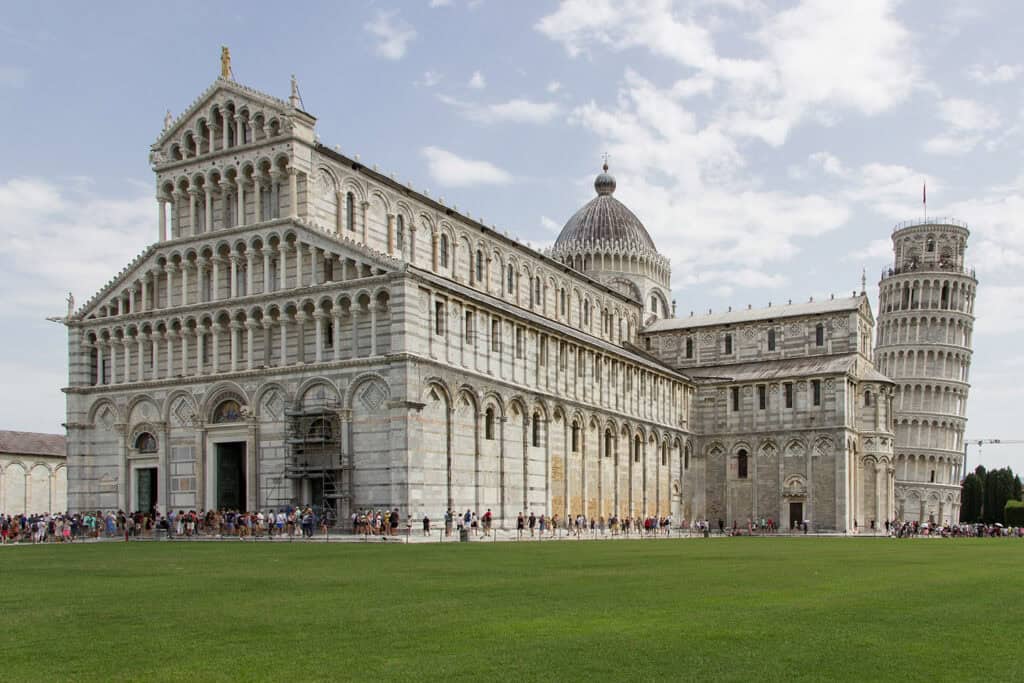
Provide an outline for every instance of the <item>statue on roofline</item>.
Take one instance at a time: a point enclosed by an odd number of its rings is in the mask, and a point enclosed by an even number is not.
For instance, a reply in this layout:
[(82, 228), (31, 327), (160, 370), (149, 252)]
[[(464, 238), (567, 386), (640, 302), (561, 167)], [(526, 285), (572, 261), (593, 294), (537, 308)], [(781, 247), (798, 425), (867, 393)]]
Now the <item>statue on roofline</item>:
[(230, 79), (231, 77), (231, 60), (229, 48), (226, 46), (222, 46), (221, 51), (221, 78)]

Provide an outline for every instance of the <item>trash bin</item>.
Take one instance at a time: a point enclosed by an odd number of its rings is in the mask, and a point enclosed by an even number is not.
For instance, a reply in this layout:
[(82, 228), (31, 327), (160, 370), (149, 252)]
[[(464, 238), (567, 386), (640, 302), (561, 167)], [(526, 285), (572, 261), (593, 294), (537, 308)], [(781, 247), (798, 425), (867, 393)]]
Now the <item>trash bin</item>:
[(703, 532), (703, 537), (705, 538), (709, 538), (710, 536), (710, 531), (707, 529), (706, 528)]
[(459, 538), (460, 542), (469, 542), (468, 528), (463, 527), (459, 529)]

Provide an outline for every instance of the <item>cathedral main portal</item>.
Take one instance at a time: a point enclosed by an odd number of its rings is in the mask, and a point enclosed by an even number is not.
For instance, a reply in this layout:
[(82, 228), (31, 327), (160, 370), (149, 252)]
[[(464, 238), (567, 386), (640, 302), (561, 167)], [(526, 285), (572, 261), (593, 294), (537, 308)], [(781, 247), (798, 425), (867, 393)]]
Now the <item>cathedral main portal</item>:
[(222, 510), (226, 509), (241, 510), (246, 510), (246, 487), (245, 466), (246, 446), (245, 442), (216, 443), (216, 507)]

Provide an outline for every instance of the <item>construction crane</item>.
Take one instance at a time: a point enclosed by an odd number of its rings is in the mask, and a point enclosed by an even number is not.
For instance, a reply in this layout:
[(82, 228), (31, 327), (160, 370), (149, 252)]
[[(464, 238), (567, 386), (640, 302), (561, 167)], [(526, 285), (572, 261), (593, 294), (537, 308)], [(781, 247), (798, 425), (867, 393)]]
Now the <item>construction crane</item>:
[(988, 439), (977, 439), (965, 440), (964, 445), (964, 452), (962, 478), (966, 477), (968, 472), (967, 467), (967, 450), (969, 445), (976, 445), (979, 449), (979, 459), (983, 445), (988, 444), (997, 444), (1001, 445), (1016, 444), (1024, 444), (1024, 440), (1013, 440), (986, 438)]

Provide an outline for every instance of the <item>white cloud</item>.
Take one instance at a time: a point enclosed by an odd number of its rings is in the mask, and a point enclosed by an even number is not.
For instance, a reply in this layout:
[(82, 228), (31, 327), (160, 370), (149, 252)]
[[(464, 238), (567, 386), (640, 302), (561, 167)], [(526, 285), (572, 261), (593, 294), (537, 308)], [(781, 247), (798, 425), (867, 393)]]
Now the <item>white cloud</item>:
[(417, 84), (427, 88), (433, 87), (439, 84), (443, 78), (441, 74), (433, 71), (427, 70), (423, 75), (421, 79), (417, 82)]
[(542, 215), (540, 218), (541, 227), (547, 232), (559, 234), (563, 226), (547, 216)]
[(420, 150), (427, 161), (429, 173), (433, 179), (443, 186), (452, 187), (468, 187), (480, 185), (504, 185), (512, 182), (513, 178), (509, 173), (489, 162), (478, 160), (466, 159), (446, 150), (433, 146), (429, 146)]
[(471, 88), (476, 89), (482, 89), (486, 87), (486, 80), (482, 73), (478, 70), (474, 71), (467, 85)]
[(430, 8), (449, 7), (453, 5), (453, 0), (430, 0), (429, 5)]
[(1000, 126), (1001, 118), (995, 110), (978, 102), (963, 98), (949, 98), (939, 104), (938, 116), (948, 126), (944, 132), (929, 139), (924, 144), (924, 149), (930, 153), (940, 155), (961, 155), (970, 152), (984, 139), (983, 133), (994, 130)]
[(384, 59), (399, 60), (404, 56), (409, 42), (415, 38), (417, 34), (414, 28), (399, 17), (397, 11), (378, 11), (374, 19), (364, 24), (364, 29), (379, 41), (374, 51)]
[(24, 86), (27, 81), (28, 75), (28, 71), (22, 67), (12, 66), (6, 66), (0, 65), (0, 87), (4, 87), (19, 88)]
[(572, 57), (589, 54), (593, 46), (617, 51), (642, 48), (697, 72), (694, 77), (679, 82), (680, 95), (710, 92), (714, 83), (724, 83), (726, 91), (719, 114), (724, 128), (731, 134), (758, 138), (774, 146), (782, 144), (793, 127), (808, 118), (826, 126), (837, 122), (837, 112), (849, 109), (868, 115), (880, 113), (905, 100), (920, 78), (912, 50), (910, 33), (892, 16), (892, 4), (883, 0), (842, 3), (825, 0), (808, 0), (768, 18), (752, 35), (753, 43), (762, 49), (756, 59), (721, 56), (715, 46), (711, 20), (701, 24), (693, 8), (682, 9), (665, 0), (633, 4), (601, 0), (564, 0), (554, 12), (542, 18), (535, 26), (541, 33), (559, 42)]
[(561, 110), (558, 104), (551, 102), (537, 102), (521, 98), (515, 98), (504, 102), (488, 104), (467, 103), (447, 96), (440, 96), (441, 101), (456, 108), (459, 113), (466, 118), (478, 123), (487, 125), (503, 123), (521, 123), (542, 124), (550, 121), (559, 114)]
[(62, 315), (65, 311), (64, 300), (68, 291), (75, 291), (79, 306), (95, 293), (115, 274), (156, 237), (156, 205), (150, 191), (139, 190), (135, 196), (115, 199), (99, 197), (84, 190), (85, 183), (73, 180), (70, 187), (40, 178), (13, 178), (0, 185), (0, 215), (4, 215), (4, 239), (0, 241), (0, 289), (6, 293), (0, 302), (0, 314)]
[(982, 85), (988, 85), (1008, 83), (1017, 79), (1024, 71), (1024, 65), (1018, 64), (1003, 64), (992, 66), (988, 66), (977, 64), (968, 69), (967, 74), (969, 78)]
[(979, 285), (976, 314), (977, 319), (975, 324), (979, 333), (990, 334), (1006, 334), (1024, 331), (1024, 286), (1018, 285), (998, 285), (983, 283)]
[(561, 90), (562, 84), (558, 81), (552, 81), (547, 84), (545, 90), (550, 94), (556, 93)]

